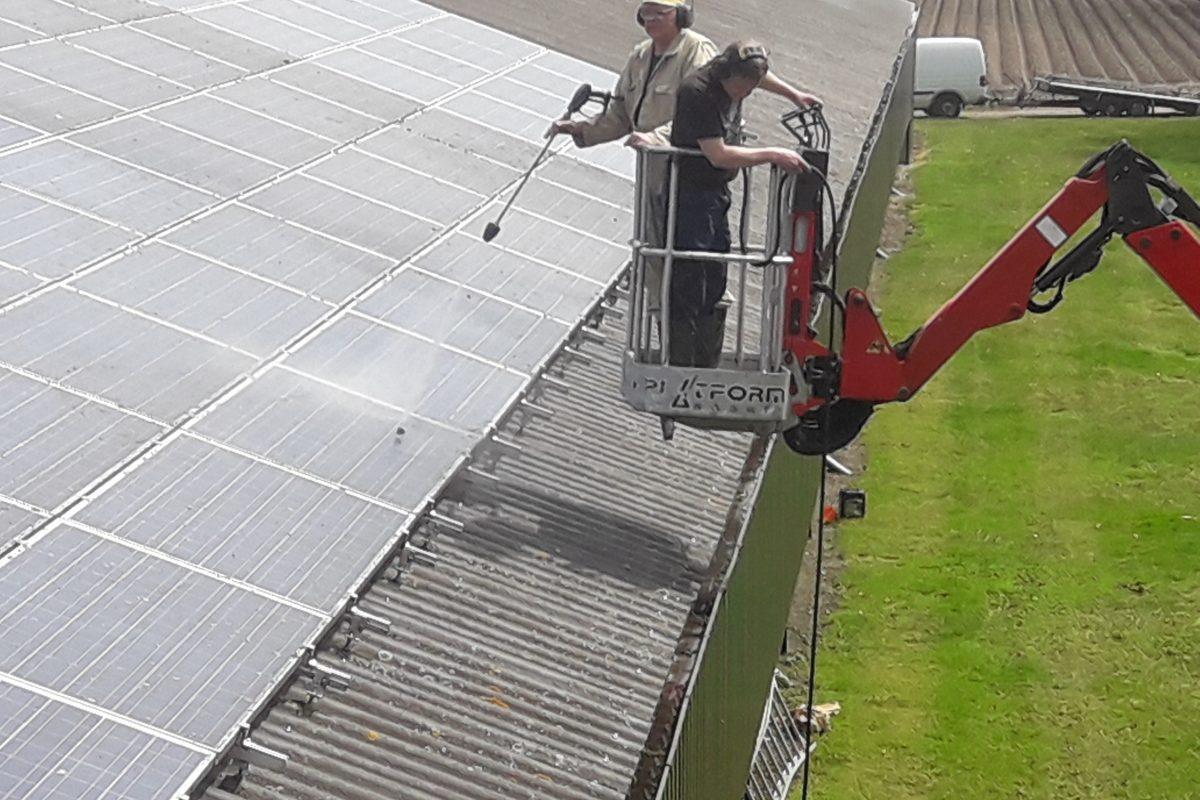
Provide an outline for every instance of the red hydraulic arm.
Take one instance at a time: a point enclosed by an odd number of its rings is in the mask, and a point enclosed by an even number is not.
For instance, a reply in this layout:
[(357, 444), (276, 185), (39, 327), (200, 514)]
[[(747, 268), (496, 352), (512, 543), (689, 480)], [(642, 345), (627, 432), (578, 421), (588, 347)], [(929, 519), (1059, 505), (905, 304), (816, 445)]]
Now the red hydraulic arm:
[[(876, 404), (910, 399), (976, 332), (1022, 318), (1026, 312), (1045, 313), (1061, 302), (1066, 284), (1095, 269), (1110, 238), (1120, 235), (1199, 317), (1200, 313), (1200, 239), (1186, 222), (1200, 227), (1200, 207), (1180, 186), (1149, 159), (1123, 141), (1091, 160), (973, 279), (903, 343), (891, 345), (866, 294), (858, 289), (849, 290), (845, 299), (842, 353), (832, 354), (812, 338), (801, 346), (789, 341), (789, 351), (806, 369), (805, 375), (818, 375), (811, 398), (795, 407), (801, 423), (783, 435), (792, 448), (808, 454), (827, 453), (850, 442), (865, 423)], [(1098, 211), (1103, 210), (1100, 226), (1054, 264), (1055, 253)], [(1157, 189), (1164, 198), (1161, 206), (1155, 205), (1150, 189)], [(1052, 290), (1056, 293), (1046, 303), (1038, 300)]]

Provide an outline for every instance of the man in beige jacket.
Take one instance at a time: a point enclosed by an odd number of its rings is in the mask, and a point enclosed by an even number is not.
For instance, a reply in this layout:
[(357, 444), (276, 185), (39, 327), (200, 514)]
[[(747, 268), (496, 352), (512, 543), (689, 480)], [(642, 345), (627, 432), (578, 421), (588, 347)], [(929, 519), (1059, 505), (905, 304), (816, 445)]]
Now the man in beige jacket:
[[(649, 38), (635, 47), (617, 81), (612, 100), (604, 113), (586, 120), (556, 122), (553, 131), (571, 135), (578, 147), (590, 147), (624, 138), (625, 144), (634, 147), (669, 144), (677, 92), (685, 77), (712, 59), (718, 52), (712, 41), (691, 29), (693, 13), (685, 0), (654, 0), (638, 5), (637, 19)], [(666, 159), (654, 158), (645, 180), (656, 187), (652, 191), (654, 212), (649, 215), (648, 245), (661, 247), (665, 238)], [(648, 311), (655, 314), (660, 308), (662, 265), (658, 258), (647, 261), (646, 275)]]
[(556, 122), (555, 131), (572, 135), (578, 147), (589, 147), (626, 137), (626, 144), (668, 144), (677, 90), (685, 77), (714, 57), (718, 50), (709, 39), (691, 29), (692, 13), (685, 0), (656, 0), (640, 4), (636, 16), (649, 38), (636, 46), (618, 80), (610, 103), (605, 113), (587, 120)]
[[(649, 38), (635, 47), (618, 79), (611, 101), (603, 114), (584, 120), (555, 122), (553, 132), (571, 135), (578, 148), (590, 147), (625, 137), (625, 144), (634, 147), (669, 144), (678, 91), (685, 78), (714, 58), (719, 51), (710, 39), (690, 29), (695, 17), (687, 0), (651, 0), (638, 5), (637, 19)], [(666, 213), (666, 158), (652, 159), (651, 173), (643, 179), (654, 185), (648, 244), (661, 247), (665, 241)], [(648, 259), (646, 272), (647, 308), (653, 314), (660, 309), (662, 263), (657, 259)], [(760, 86), (800, 106), (818, 102), (816, 98), (792, 87), (769, 73)]]
[[(625, 144), (632, 146), (669, 144), (677, 92), (684, 79), (714, 58), (719, 51), (710, 39), (692, 30), (693, 13), (686, 0), (651, 0), (640, 4), (637, 13), (638, 23), (643, 26), (649, 38), (635, 47), (617, 82), (611, 101), (604, 113), (586, 120), (555, 122), (552, 131), (571, 135), (579, 147), (589, 147), (626, 137)], [(819, 102), (818, 98), (794, 88), (768, 72), (759, 87), (803, 107)]]

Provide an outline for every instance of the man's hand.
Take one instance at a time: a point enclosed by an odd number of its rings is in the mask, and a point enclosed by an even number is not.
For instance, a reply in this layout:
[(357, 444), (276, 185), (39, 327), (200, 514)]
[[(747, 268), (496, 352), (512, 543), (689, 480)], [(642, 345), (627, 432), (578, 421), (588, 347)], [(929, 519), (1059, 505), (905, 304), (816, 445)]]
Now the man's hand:
[(823, 103), (819, 97), (797, 90), (792, 97), (792, 102), (799, 108), (808, 108), (823, 105)]
[(642, 149), (657, 144), (657, 139), (651, 134), (640, 132), (634, 132), (625, 139), (624, 145), (636, 149)]
[(571, 136), (578, 141), (579, 136), (582, 130), (582, 125), (579, 121), (563, 120), (555, 120), (546, 133), (546, 138), (559, 134), (566, 134)]
[(809, 167), (806, 161), (796, 152), (792, 150), (784, 148), (770, 148), (770, 162), (784, 170), (790, 172), (797, 173), (806, 171)]

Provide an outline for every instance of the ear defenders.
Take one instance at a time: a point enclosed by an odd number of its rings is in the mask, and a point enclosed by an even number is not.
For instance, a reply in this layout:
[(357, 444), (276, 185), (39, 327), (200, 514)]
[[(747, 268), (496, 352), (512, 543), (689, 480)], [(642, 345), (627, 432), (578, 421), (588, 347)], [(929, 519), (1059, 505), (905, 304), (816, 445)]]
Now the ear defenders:
[[(690, 5), (682, 4), (676, 7), (676, 21), (679, 28), (684, 29), (692, 27), (694, 20), (694, 11)], [(641, 12), (641, 4), (639, 7), (636, 16), (638, 26), (645, 26)]]
[(762, 45), (752, 42), (741, 44), (735, 49), (732, 44), (719, 54), (714, 61), (714, 68), (719, 78), (728, 78), (732, 76), (740, 65), (757, 60), (768, 63), (768, 51)]
[(752, 60), (759, 59), (764, 61), (768, 60), (768, 52), (765, 47), (755, 44), (748, 44), (739, 48), (737, 54), (737, 63), (741, 64)]

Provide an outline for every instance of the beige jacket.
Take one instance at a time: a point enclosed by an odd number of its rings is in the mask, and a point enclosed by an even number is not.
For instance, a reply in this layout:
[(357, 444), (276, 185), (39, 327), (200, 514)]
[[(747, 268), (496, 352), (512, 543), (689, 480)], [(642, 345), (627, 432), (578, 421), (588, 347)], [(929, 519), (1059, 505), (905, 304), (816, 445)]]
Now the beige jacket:
[(707, 37), (686, 28), (659, 60), (652, 75), (649, 70), (653, 44), (648, 39), (635, 48), (617, 82), (611, 102), (606, 112), (582, 123), (576, 141), (579, 146), (587, 147), (615, 140), (634, 132), (654, 132), (660, 144), (668, 144), (675, 108), (676, 92), (685, 77), (717, 55), (717, 48)]

